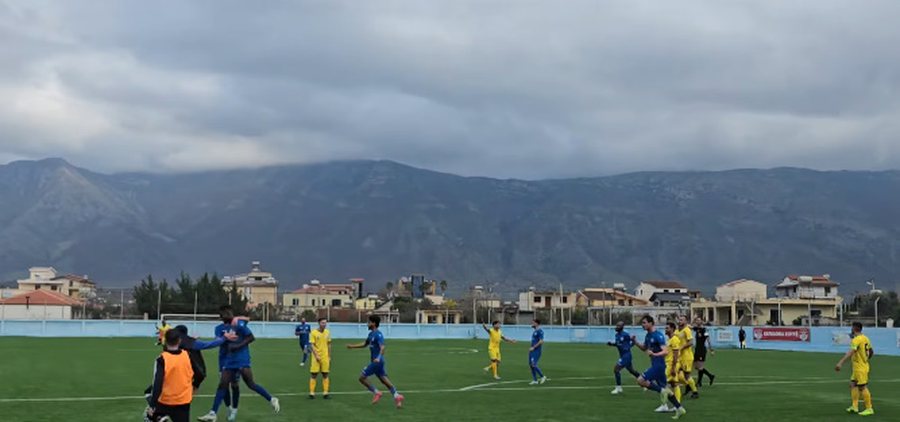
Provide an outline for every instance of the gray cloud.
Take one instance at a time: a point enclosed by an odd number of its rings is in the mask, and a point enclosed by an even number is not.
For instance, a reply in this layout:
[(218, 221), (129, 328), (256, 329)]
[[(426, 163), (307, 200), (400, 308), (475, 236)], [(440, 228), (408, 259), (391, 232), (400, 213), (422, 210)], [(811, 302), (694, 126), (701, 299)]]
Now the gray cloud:
[(105, 171), (178, 171), (357, 158), (392, 159), (420, 166), (470, 175), (535, 178), (606, 174), (642, 170), (791, 166), (820, 168), (876, 169), (900, 167), (900, 30), (894, 23), (900, 4), (894, 1), (850, 2), (713, 2), (479, 1), (431, 2), (358, 1), (300, 2), (4, 2), (0, 2), (0, 161), (61, 155), (82, 166)]

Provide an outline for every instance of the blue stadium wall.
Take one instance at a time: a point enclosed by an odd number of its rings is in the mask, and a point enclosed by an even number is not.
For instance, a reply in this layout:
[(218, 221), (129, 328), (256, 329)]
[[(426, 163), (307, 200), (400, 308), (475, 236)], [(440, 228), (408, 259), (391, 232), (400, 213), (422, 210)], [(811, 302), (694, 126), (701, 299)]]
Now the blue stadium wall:
[[(49, 320), (45, 321), (1, 320), (0, 325), (0, 336), (65, 337), (153, 337), (155, 333), (155, 321), (113, 320)], [(752, 327), (747, 327), (747, 347), (753, 349), (793, 351), (844, 352), (849, 344), (849, 327), (810, 327), (810, 341), (799, 342), (783, 341), (754, 341)], [(396, 339), (486, 339), (486, 334), (481, 327), (466, 324), (452, 325), (386, 324), (381, 327), (386, 337)], [(545, 340), (551, 342), (605, 343), (613, 339), (614, 331), (612, 327), (594, 326), (574, 326), (570, 327), (544, 326)], [(866, 328), (865, 333), (871, 340), (876, 354), (895, 355), (900, 356), (900, 328)], [(295, 324), (282, 322), (263, 322), (253, 321), (250, 326), (258, 338), (292, 339)], [(738, 344), (738, 327), (709, 327), (714, 347), (723, 348), (736, 348)], [(367, 331), (365, 324), (329, 323), (333, 339), (357, 339), (366, 337)], [(203, 337), (211, 336), (217, 322), (201, 321), (182, 321), (174, 320), (169, 323), (187, 325), (192, 335)], [(529, 341), (532, 330), (530, 326), (507, 326), (503, 328), (505, 336), (522, 341)], [(644, 331), (639, 327), (629, 327), (628, 331), (642, 339)]]

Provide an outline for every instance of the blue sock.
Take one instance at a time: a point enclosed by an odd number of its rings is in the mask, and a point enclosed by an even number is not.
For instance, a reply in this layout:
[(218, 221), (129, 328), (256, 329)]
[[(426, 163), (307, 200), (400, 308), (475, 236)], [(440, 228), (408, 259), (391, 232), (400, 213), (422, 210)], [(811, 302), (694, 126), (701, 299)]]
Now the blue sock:
[(215, 413), (217, 413), (222, 403), (223, 402), (228, 391), (227, 386), (225, 389), (221, 388), (217, 389), (212, 408), (211, 410)]
[(309, 353), (306, 347), (303, 348), (303, 353), (302, 362), (305, 363), (306, 363), (309, 355)]
[(395, 396), (397, 393), (397, 392), (396, 388), (392, 386), (390, 389), (390, 393)]
[(374, 385), (369, 385), (368, 388), (368, 390), (374, 394), (375, 393), (377, 393), (377, 391)]
[(534, 369), (539, 377), (543, 378), (544, 376), (544, 375), (538, 366), (535, 366)]
[(614, 371), (616, 383), (617, 386), (621, 386), (621, 375), (619, 371)]
[(231, 391), (232, 403), (231, 407), (236, 409), (240, 406), (239, 405), (240, 390), (238, 385), (232, 385), (231, 387)]
[(255, 384), (251, 389), (256, 392), (268, 401), (272, 401), (272, 397), (261, 385)]
[(536, 370), (534, 366), (531, 367), (531, 372), (533, 380), (533, 381), (537, 381), (537, 375)]
[(652, 391), (659, 393), (662, 392), (662, 388), (660, 386), (655, 383), (653, 383), (651, 382), (648, 388), (649, 389)]

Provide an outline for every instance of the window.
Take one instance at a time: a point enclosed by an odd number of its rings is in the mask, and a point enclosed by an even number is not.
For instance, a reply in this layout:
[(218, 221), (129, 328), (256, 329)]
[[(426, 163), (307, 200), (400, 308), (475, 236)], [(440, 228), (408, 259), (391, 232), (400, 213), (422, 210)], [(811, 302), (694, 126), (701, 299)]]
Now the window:
[(297, 298), (293, 298), (292, 301), (292, 306), (299, 306), (299, 299)]
[(831, 294), (831, 287), (825, 287), (825, 294), (826, 296)]
[(563, 296), (562, 299), (562, 303), (568, 303), (568, 298), (567, 296)]
[(57, 290), (57, 286), (51, 286), (51, 291), (55, 291)]
[(624, 306), (624, 300), (620, 300), (622, 299), (618, 300), (618, 306)]
[(331, 306), (334, 307), (341, 307), (342, 305), (342, 303), (340, 299), (333, 299), (332, 302)]
[(534, 299), (534, 303), (541, 303), (541, 297), (539, 296), (535, 296)]
[(669, 289), (663, 289), (664, 294), (665, 293), (669, 293)]
[(813, 309), (811, 311), (811, 316), (815, 318), (817, 318), (821, 317), (822, 313), (822, 311), (821, 310)]

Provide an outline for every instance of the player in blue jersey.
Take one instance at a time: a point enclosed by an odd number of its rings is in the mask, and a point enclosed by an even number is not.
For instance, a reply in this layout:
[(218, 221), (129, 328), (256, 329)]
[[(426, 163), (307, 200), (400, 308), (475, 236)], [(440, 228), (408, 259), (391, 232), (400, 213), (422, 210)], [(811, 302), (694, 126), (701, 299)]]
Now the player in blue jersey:
[(615, 329), (616, 333), (614, 342), (607, 342), (609, 346), (618, 347), (619, 358), (614, 367), (614, 372), (616, 383), (616, 387), (612, 390), (611, 394), (615, 395), (623, 393), (620, 371), (624, 368), (636, 378), (640, 377), (640, 373), (633, 368), (631, 350), (634, 345), (634, 341), (631, 335), (624, 330), (625, 325), (623, 321), (618, 321)]
[(532, 321), (533, 332), (531, 342), (531, 346), (529, 349), (529, 363), (533, 379), (530, 385), (544, 384), (548, 380), (541, 370), (538, 365), (542, 352), (542, 347), (544, 343), (544, 333), (541, 327), (541, 322), (538, 318)]
[(300, 348), (302, 353), (302, 358), (300, 366), (304, 366), (308, 358), (310, 351), (310, 338), (311, 326), (307, 322), (305, 318), (301, 318), (300, 324), (295, 327), (295, 336), (298, 336)]
[[(275, 413), (280, 411), (279, 400), (268, 393), (265, 388), (255, 383), (251, 367), (249, 344), (253, 342), (255, 338), (246, 323), (233, 323), (234, 318), (233, 311), (230, 305), (225, 305), (220, 308), (220, 316), (223, 322), (223, 330), (232, 332), (237, 337), (227, 342), (227, 352), (220, 381), (211, 411), (197, 419), (203, 422), (216, 422), (217, 412), (229, 390), (233, 380), (237, 380), (238, 373), (248, 388), (256, 392), (269, 402)], [(235, 420), (237, 405), (232, 396), (232, 412), (229, 416), (229, 421)]]
[(660, 393), (662, 405), (655, 410), (659, 413), (668, 411), (665, 401), (670, 402), (675, 408), (673, 419), (678, 419), (687, 413), (667, 384), (665, 355), (669, 354), (666, 336), (654, 328), (654, 320), (652, 316), (646, 315), (641, 319), (641, 323), (646, 332), (644, 344), (636, 343), (637, 347), (648, 354), (651, 360), (651, 365), (637, 380), (638, 384), (647, 389)]
[(370, 362), (363, 370), (359, 378), (359, 382), (367, 388), (373, 395), (372, 404), (376, 404), (381, 398), (383, 394), (379, 391), (368, 381), (368, 377), (373, 375), (377, 377), (385, 387), (389, 389), (394, 398), (395, 404), (397, 408), (401, 408), (405, 397), (399, 393), (388, 377), (385, 368), (386, 363), (384, 357), (385, 346), (383, 334), (379, 331), (380, 321), (380, 317), (376, 315), (370, 315), (368, 319), (368, 327), (370, 331), (369, 335), (364, 343), (352, 344), (347, 345), (347, 349), (355, 349), (368, 347), (370, 350)]

